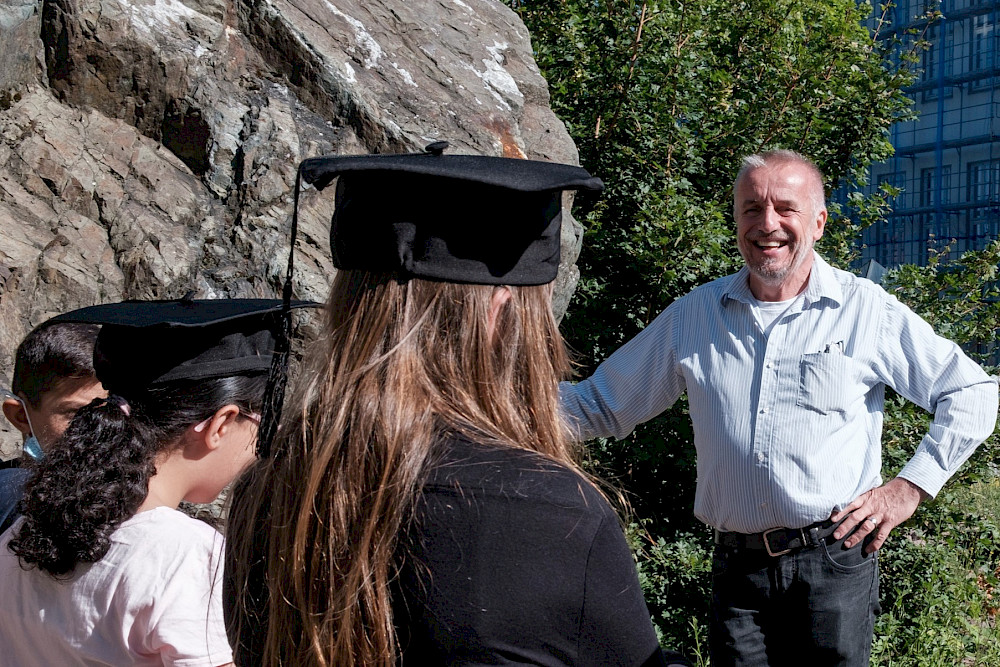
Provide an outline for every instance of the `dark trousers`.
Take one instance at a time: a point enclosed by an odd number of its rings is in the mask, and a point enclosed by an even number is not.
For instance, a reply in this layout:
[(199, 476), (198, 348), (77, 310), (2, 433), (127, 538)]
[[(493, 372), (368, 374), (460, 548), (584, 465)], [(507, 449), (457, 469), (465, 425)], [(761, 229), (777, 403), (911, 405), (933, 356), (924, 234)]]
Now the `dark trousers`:
[(710, 646), (712, 667), (868, 667), (875, 616), (879, 613), (877, 556), (863, 554), (863, 544), (847, 550), (831, 537), (818, 546), (805, 548), (779, 557), (772, 557), (761, 551), (740, 550), (716, 546), (713, 562), (713, 590)]

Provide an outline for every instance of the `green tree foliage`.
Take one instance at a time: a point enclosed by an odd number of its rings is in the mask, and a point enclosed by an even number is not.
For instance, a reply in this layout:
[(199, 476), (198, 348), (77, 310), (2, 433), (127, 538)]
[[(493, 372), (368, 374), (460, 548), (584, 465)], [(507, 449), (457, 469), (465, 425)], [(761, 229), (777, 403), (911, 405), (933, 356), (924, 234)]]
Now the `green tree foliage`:
[[(850, 205), (851, 218), (834, 206), (819, 250), (833, 264), (846, 268), (856, 256), (860, 228), (877, 220), (895, 192), (862, 195), (866, 167), (893, 154), (886, 130), (895, 121), (912, 116), (911, 104), (903, 92), (913, 73), (894, 64), (888, 53), (904, 48), (885, 20), (889, 9), (851, 0), (663, 0), (506, 0), (530, 28), (538, 64), (549, 82), (554, 110), (567, 125), (580, 150), (582, 164), (605, 180), (608, 191), (585, 221), (587, 229), (579, 265), (583, 276), (562, 329), (577, 353), (584, 376), (680, 295), (741, 265), (733, 233), (731, 186), (742, 156), (771, 147), (793, 148), (813, 158)], [(683, 399), (664, 415), (640, 427), (623, 442), (596, 442), (591, 448), (603, 474), (612, 474), (630, 494), (636, 521), (629, 529), (650, 607), (664, 642), (699, 656), (704, 644), (711, 548), (708, 531), (693, 519), (694, 455), (691, 426)], [(997, 248), (964, 256), (958, 266), (905, 267), (890, 276), (892, 290), (946, 335), (966, 345), (991, 338), (999, 323), (994, 295), (984, 287), (996, 280)], [(885, 429), (887, 478), (901, 466), (921, 438), (928, 418), (917, 408), (890, 396)], [(890, 561), (885, 570), (908, 580), (898, 588), (882, 587), (887, 606), (914, 590), (928, 590), (928, 576), (910, 568), (948, 550), (938, 544), (925, 548), (913, 540), (898, 544), (899, 568)], [(903, 638), (919, 632), (923, 621), (886, 615), (875, 654), (900, 657)], [(921, 509), (914, 529), (932, 535), (955, 513), (954, 504), (940, 501)], [(979, 545), (976, 558), (986, 557), (983, 536), (993, 527), (974, 520), (947, 533)], [(993, 465), (991, 455), (978, 456), (962, 475), (974, 480)]]

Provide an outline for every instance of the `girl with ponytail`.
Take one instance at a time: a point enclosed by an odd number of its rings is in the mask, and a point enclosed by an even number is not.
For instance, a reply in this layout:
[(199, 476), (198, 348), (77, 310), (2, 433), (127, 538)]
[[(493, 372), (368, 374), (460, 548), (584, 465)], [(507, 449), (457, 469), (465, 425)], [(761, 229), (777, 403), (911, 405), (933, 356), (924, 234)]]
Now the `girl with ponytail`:
[(95, 372), (110, 394), (79, 410), (61, 439), (34, 466), (20, 506), (23, 516), (0, 540), (0, 638), (4, 665), (224, 665), (233, 662), (222, 622), (220, 575), (223, 538), (212, 527), (176, 511), (180, 501), (211, 502), (252, 459), (277, 321), (274, 312), (281, 302), (258, 300), (128, 302), (89, 307), (55, 319), (103, 324), (95, 349)]
[(442, 155), (439, 143), (426, 154), (317, 158), (300, 166), (300, 178), (322, 189), (339, 175), (331, 244), (337, 269), (327, 306), (324, 333), (307, 354), (307, 366), (287, 406), (270, 455), (252, 466), (234, 486), (225, 573), (227, 625), (238, 665), (352, 666), (511, 664), (638, 665), (662, 659), (618, 518), (601, 491), (579, 467), (579, 457), (558, 411), (558, 380), (568, 375), (569, 362), (552, 313), (552, 286), (559, 263), (561, 191), (601, 186), (579, 167), (496, 158)]

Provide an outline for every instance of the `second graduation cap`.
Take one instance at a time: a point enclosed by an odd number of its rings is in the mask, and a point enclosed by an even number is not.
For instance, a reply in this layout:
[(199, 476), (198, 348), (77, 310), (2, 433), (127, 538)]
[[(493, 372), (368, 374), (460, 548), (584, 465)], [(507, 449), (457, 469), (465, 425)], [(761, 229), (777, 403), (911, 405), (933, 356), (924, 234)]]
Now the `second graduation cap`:
[[(276, 341), (282, 334), (282, 300), (260, 299), (221, 299), (203, 300), (183, 299), (168, 301), (129, 301), (91, 306), (57, 316), (51, 322), (85, 322), (103, 325), (95, 344), (94, 363), (96, 375), (110, 393), (127, 396), (162, 383), (265, 372), (270, 368)], [(289, 305), (293, 308), (319, 306), (314, 302), (296, 301)]]
[(604, 184), (581, 167), (536, 161), (472, 155), (442, 155), (445, 142), (437, 142), (426, 153), (394, 155), (334, 156), (307, 159), (300, 165), (300, 178), (322, 190), (338, 178), (330, 246), (336, 268), (396, 272), (403, 276), (453, 282), (502, 285), (537, 285), (551, 282), (556, 276), (560, 260), (561, 195), (564, 190), (600, 191)]

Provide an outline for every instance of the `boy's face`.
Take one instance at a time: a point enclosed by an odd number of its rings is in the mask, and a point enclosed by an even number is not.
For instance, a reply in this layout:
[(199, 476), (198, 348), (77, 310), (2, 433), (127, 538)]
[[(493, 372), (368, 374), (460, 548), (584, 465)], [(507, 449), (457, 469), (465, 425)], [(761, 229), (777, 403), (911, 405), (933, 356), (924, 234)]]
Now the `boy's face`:
[(20, 431), (25, 438), (33, 434), (38, 440), (43, 450), (60, 437), (66, 429), (76, 412), (96, 398), (105, 398), (107, 394), (103, 387), (93, 376), (84, 378), (67, 378), (57, 383), (53, 388), (42, 394), (37, 407), (8, 398), (3, 405), (3, 411), (8, 420)]

